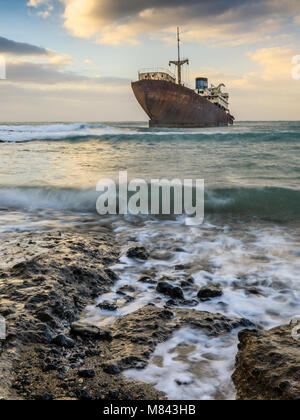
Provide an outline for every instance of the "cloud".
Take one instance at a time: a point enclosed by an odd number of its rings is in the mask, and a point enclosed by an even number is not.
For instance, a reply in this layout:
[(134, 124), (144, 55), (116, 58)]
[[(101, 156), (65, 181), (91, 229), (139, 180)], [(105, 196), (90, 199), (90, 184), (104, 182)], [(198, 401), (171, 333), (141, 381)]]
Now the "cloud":
[(12, 84), (29, 84), (38, 88), (48, 85), (50, 87), (51, 85), (55, 86), (62, 85), (66, 86), (72, 85), (74, 89), (80, 89), (83, 87), (108, 86), (130, 86), (130, 80), (126, 78), (110, 77), (90, 77), (71, 72), (60, 70), (54, 63), (37, 63), (26, 61), (12, 59), (7, 61), (7, 83)]
[(58, 70), (55, 65), (38, 63), (29, 62), (25, 62), (20, 60), (8, 60), (7, 65), (7, 80), (12, 83), (19, 82), (25, 83), (44, 84), (57, 84), (62, 83), (81, 82), (85, 80), (85, 78), (74, 73), (62, 71)]
[(0, 116), (1, 121), (75, 121), (104, 121), (145, 120), (144, 113), (137, 103), (132, 93), (128, 83), (120, 87), (119, 85), (111, 85), (110, 80), (102, 80), (103, 83), (98, 83), (84, 84), (76, 83), (65, 85), (54, 85), (48, 86), (25, 84), (13, 84), (0, 82), (2, 98), (6, 98), (0, 102)]
[(291, 61), (296, 52), (288, 48), (272, 47), (274, 48), (266, 48), (258, 50), (253, 53), (249, 53), (250, 58), (261, 66), (263, 70), (261, 76), (264, 81), (271, 82), (275, 82), (279, 81), (286, 82), (290, 81), (291, 77)]
[(3, 54), (21, 55), (40, 56), (46, 56), (50, 53), (47, 49), (30, 44), (26, 43), (17, 42), (3, 37), (0, 37), (0, 53)]
[(224, 71), (216, 71), (213, 69), (202, 69), (203, 74), (206, 74), (210, 80), (216, 83), (224, 82), (228, 88), (230, 95), (231, 112), (240, 120), (299, 120), (299, 82), (292, 79), (292, 66), (291, 61), (296, 51), (287, 47), (277, 47), (275, 48), (265, 48), (254, 51), (247, 54), (250, 60), (259, 65), (258, 70), (240, 75), (229, 74)]
[(39, 17), (40, 16), (45, 19), (46, 19), (50, 16), (54, 9), (54, 6), (52, 0), (30, 0), (27, 2), (27, 6), (31, 8), (38, 8), (42, 7), (42, 11), (41, 9), (38, 13)]
[[(300, 2), (296, 0), (209, 0), (148, 0), (59, 0), (64, 6), (64, 26), (75, 36), (83, 38), (90, 38), (104, 44), (137, 44), (142, 33), (153, 37), (157, 36), (161, 37), (161, 33), (173, 33), (176, 25), (180, 25), (188, 40), (202, 42), (224, 42), (233, 45), (270, 40), (272, 34), (280, 29), (288, 19), (300, 14)], [(48, 0), (30, 0), (31, 6), (37, 7), (41, 4), (50, 4)]]

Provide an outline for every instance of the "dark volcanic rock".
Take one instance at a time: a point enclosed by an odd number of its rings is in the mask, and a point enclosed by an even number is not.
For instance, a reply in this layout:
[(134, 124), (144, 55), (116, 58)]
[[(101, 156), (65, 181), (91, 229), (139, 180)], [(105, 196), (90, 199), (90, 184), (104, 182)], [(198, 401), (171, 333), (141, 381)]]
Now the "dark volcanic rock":
[[(30, 346), (28, 352), (23, 354), (22, 361), (15, 382), (15, 387), (22, 396), (26, 395), (26, 399), (34, 399), (35, 395), (51, 394), (55, 400), (60, 399), (85, 399), (102, 400), (108, 398), (108, 391), (113, 391), (109, 398), (127, 400), (159, 400), (167, 398), (164, 394), (154, 389), (151, 385), (131, 380), (122, 375), (123, 371), (131, 368), (142, 369), (146, 367), (157, 345), (171, 338), (172, 334), (180, 328), (188, 326), (193, 329), (201, 331), (212, 337), (217, 337), (250, 324), (244, 320), (229, 318), (220, 314), (214, 314), (186, 309), (163, 309), (151, 304), (135, 312), (116, 319), (110, 326), (110, 340), (104, 340), (100, 338), (104, 333), (103, 328), (97, 329), (97, 337), (87, 334), (87, 326), (81, 323), (72, 324), (72, 331), (80, 331), (82, 335), (75, 335), (75, 347), (65, 351), (61, 349), (44, 344), (40, 344), (36, 349)], [(50, 370), (44, 373), (40, 368), (46, 364), (53, 365), (57, 370)]]
[(113, 312), (117, 310), (118, 308), (118, 307), (115, 303), (107, 301), (104, 301), (97, 305), (97, 307), (103, 310), (111, 311)]
[(119, 395), (120, 395), (120, 391), (118, 390), (110, 390), (108, 394), (108, 398), (111, 399), (118, 399)]
[(198, 298), (204, 301), (219, 297), (223, 296), (223, 292), (219, 287), (212, 285), (208, 286), (206, 286), (201, 288), (198, 293)]
[(100, 330), (98, 327), (87, 324), (86, 324), (79, 322), (73, 322), (71, 326), (71, 333), (76, 336), (78, 335), (79, 336), (93, 338), (99, 338), (100, 336)]
[(82, 369), (78, 371), (78, 376), (82, 378), (94, 378), (95, 376), (95, 371), (92, 369)]
[(104, 371), (105, 372), (111, 375), (116, 375), (121, 373), (121, 370), (117, 364), (107, 363), (102, 366)]
[(81, 400), (92, 400), (92, 396), (90, 394), (87, 390), (80, 390), (82, 391), (78, 392), (78, 398)]
[[(109, 291), (110, 287), (114, 284), (115, 278), (108, 266), (117, 262), (119, 257), (119, 250), (109, 230), (101, 227), (102, 231), (85, 233), (75, 232), (33, 232), (17, 234), (9, 234), (1, 241), (0, 300), (0, 311), (1, 315), (5, 314), (8, 334), (5, 344), (0, 344), (0, 358), (1, 396), (15, 399), (19, 397), (10, 389), (10, 383), (15, 381), (10, 377), (14, 370), (7, 371), (7, 366), (15, 366), (25, 349), (36, 344), (50, 344), (55, 336), (55, 344), (72, 350), (73, 340), (60, 334), (68, 329), (70, 325), (95, 298)], [(54, 361), (39, 364), (41, 374), (43, 367), (50, 372), (58, 373), (54, 369), (58, 365)], [(36, 395), (41, 395), (40, 390), (35, 389)], [(45, 394), (49, 394), (45, 388)]]
[(149, 254), (145, 247), (139, 246), (141, 247), (136, 247), (130, 248), (127, 252), (127, 257), (130, 258), (137, 259), (146, 260), (149, 258)]
[(157, 282), (153, 279), (152, 278), (147, 276), (144, 276), (140, 278), (139, 281), (140, 283), (151, 284), (156, 284)]
[(58, 346), (68, 348), (72, 348), (75, 346), (75, 342), (71, 339), (66, 336), (67, 335), (61, 334), (54, 338), (52, 342)]
[(160, 281), (158, 284), (156, 289), (158, 292), (163, 294), (169, 296), (174, 299), (184, 299), (184, 295), (182, 289), (179, 287), (174, 286), (169, 283), (164, 281)]
[(293, 331), (294, 325), (278, 327), (265, 332), (245, 330), (239, 334), (239, 351), (236, 360), (236, 369), (233, 375), (233, 379), (237, 390), (237, 398), (241, 400), (300, 400), (300, 361), (299, 340), (293, 338)]
[(134, 293), (136, 290), (136, 288), (129, 284), (123, 286), (117, 290), (117, 293), (120, 294), (126, 295), (128, 293)]

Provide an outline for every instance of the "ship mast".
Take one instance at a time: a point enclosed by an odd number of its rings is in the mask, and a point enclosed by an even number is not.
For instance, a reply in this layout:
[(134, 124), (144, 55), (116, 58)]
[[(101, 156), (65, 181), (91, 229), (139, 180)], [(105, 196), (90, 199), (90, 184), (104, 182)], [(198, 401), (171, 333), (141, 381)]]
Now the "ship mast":
[(188, 64), (189, 66), (189, 59), (181, 60), (180, 53), (180, 31), (178, 26), (177, 30), (177, 34), (178, 50), (178, 60), (176, 61), (171, 61), (169, 62), (169, 66), (174, 65), (177, 67), (178, 77), (178, 84), (181, 85), (182, 85), (182, 71), (181, 67), (185, 64)]

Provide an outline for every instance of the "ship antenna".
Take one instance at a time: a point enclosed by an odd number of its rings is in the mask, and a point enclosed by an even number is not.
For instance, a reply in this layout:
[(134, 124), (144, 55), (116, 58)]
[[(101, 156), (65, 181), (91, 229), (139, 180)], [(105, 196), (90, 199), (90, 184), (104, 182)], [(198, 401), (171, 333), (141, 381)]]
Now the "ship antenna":
[(184, 60), (181, 60), (180, 53), (180, 29), (181, 28), (177, 27), (177, 33), (178, 51), (178, 61), (170, 61), (169, 64), (170, 67), (172, 63), (173, 64), (177, 67), (178, 77), (178, 84), (181, 85), (182, 85), (182, 69), (181, 69), (184, 64), (189, 64), (189, 60), (188, 59)]
[(178, 47), (178, 62), (180, 62), (180, 31), (179, 27), (177, 27), (177, 31)]

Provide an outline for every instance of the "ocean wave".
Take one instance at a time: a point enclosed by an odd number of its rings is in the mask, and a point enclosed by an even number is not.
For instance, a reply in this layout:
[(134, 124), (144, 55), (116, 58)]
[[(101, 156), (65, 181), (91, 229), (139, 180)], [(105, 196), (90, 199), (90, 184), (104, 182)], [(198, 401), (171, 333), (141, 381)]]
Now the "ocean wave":
[(218, 128), (178, 129), (150, 129), (145, 127), (128, 125), (120, 126), (115, 125), (75, 123), (77, 124), (45, 124), (39, 125), (35, 124), (25, 125), (0, 125), (0, 142), (12, 143), (36, 141), (58, 141), (77, 140), (86, 141), (98, 139), (113, 139), (119, 141), (125, 141), (131, 138), (138, 140), (156, 141), (165, 140), (167, 135), (169, 141), (181, 139), (190, 139), (194, 141), (204, 141), (208, 139), (218, 141), (262, 141), (300, 141), (300, 130), (296, 127), (288, 129), (275, 129), (271, 127), (263, 130), (256, 127), (241, 126), (237, 125), (232, 127)]
[[(243, 218), (248, 217), (265, 218), (282, 222), (300, 219), (300, 191), (289, 189), (264, 187), (266, 188), (238, 188), (208, 189), (205, 193), (205, 214), (210, 215), (231, 216)], [(0, 188), (0, 209), (15, 209), (31, 211), (40, 210), (57, 210), (87, 213), (96, 213), (96, 202), (99, 194), (93, 189), (60, 188), (30, 187), (18, 187), (14, 188)]]

